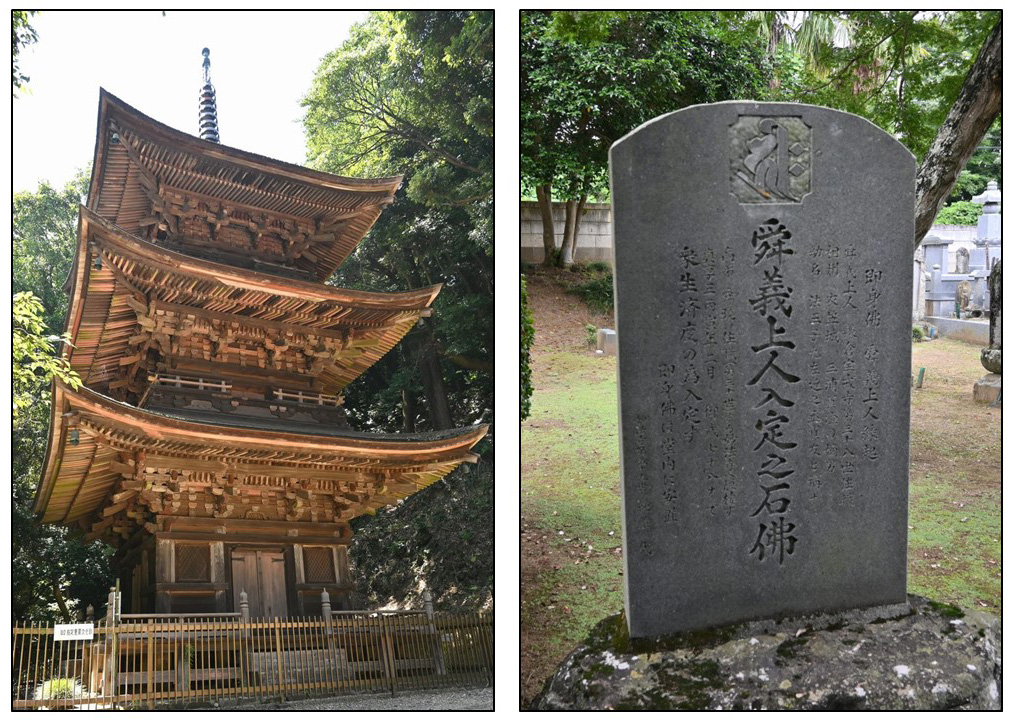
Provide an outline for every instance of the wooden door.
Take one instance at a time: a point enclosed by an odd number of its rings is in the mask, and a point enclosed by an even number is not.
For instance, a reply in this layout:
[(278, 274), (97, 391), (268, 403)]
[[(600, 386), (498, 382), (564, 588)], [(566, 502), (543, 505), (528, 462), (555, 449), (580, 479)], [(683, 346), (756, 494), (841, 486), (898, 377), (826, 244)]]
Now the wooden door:
[(234, 600), (234, 608), (238, 611), (240, 607), (240, 592), (246, 590), (251, 617), (287, 617), (287, 611), (284, 552), (277, 550), (238, 549), (232, 550), (232, 585)]
[(258, 551), (258, 560), (261, 582), (261, 599), (264, 617), (287, 617), (287, 610), (284, 555), (282, 552), (270, 552)]

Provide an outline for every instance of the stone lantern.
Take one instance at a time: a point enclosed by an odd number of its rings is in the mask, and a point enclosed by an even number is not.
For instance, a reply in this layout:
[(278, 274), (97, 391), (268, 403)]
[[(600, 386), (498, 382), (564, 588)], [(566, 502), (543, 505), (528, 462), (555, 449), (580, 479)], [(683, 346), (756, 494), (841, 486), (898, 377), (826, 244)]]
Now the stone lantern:
[(973, 197), (973, 203), (983, 205), (983, 212), (978, 221), (978, 231), (970, 261), (971, 275), (974, 280), (972, 301), (984, 309), (988, 308), (990, 300), (986, 280), (994, 264), (1001, 259), (1001, 200), (1002, 194), (995, 180), (990, 180), (985, 191), (980, 195)]

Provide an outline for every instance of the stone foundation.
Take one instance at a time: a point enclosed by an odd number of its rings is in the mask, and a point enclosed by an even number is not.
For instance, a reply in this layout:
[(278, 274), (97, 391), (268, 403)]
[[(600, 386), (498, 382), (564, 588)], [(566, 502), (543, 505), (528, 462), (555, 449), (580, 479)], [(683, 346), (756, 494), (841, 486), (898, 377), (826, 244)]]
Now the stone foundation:
[(992, 373), (986, 375), (974, 384), (973, 389), (973, 397), (976, 402), (991, 404), (995, 402), (1001, 391), (1001, 382), (1002, 376), (998, 374)]
[(630, 640), (622, 615), (612, 616), (597, 624), (588, 640), (565, 659), (532, 706), (537, 710), (635, 709), (741, 710), (780, 709), (813, 710), (931, 710), (960, 709), (999, 710), (1001, 699), (1001, 626), (998, 618), (911, 596), (907, 605), (779, 620), (756, 621), (704, 631), (688, 632), (650, 640)]

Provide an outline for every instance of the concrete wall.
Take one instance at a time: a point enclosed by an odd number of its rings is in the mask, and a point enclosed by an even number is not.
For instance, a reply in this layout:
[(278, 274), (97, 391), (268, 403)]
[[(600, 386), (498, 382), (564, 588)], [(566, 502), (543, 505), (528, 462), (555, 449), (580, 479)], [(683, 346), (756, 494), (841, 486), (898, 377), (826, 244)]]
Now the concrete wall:
[[(579, 227), (577, 244), (575, 250), (575, 261), (581, 263), (596, 261), (612, 263), (611, 207), (610, 203), (586, 203)], [(527, 263), (541, 263), (544, 258), (544, 251), (542, 237), (542, 222), (537, 201), (521, 201), (521, 261)], [(561, 247), (565, 218), (565, 203), (554, 203), (553, 207), (555, 230), (555, 243), (557, 248)]]
[[(575, 261), (584, 263), (595, 261), (612, 262), (611, 209), (610, 203), (587, 203), (579, 229)], [(543, 261), (542, 223), (537, 201), (521, 201), (521, 261), (527, 263), (539, 263)], [(947, 261), (950, 266), (942, 269), (945, 273), (954, 271), (955, 253), (958, 247), (965, 247), (972, 251), (977, 231), (976, 226), (934, 225), (929, 233), (951, 241)], [(561, 246), (565, 217), (565, 204), (554, 202), (555, 240), (557, 248)], [(932, 267), (923, 267), (924, 272), (930, 271)]]
[(945, 337), (962, 341), (985, 347), (989, 346), (989, 321), (982, 321), (960, 320), (952, 318), (928, 316), (924, 320), (930, 324), (936, 326), (940, 334)]
[[(975, 242), (977, 235), (977, 226), (951, 225), (933, 225), (927, 235), (934, 235), (950, 242), (948, 255), (946, 259), (946, 265), (942, 265), (942, 270), (946, 273), (956, 273), (957, 257), (956, 253), (958, 249), (963, 247), (971, 253), (975, 248)], [(927, 272), (932, 267), (926, 267)]]

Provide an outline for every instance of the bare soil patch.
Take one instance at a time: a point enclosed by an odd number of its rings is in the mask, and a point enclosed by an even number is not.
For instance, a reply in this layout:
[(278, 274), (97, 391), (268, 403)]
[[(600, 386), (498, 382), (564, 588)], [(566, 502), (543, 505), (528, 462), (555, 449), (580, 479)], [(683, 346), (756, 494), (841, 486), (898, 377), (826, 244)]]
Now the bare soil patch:
[(536, 338), (532, 350), (533, 360), (541, 353), (550, 351), (569, 350), (587, 351), (588, 347), (585, 326), (591, 324), (598, 328), (602, 327), (615, 328), (611, 313), (599, 313), (588, 308), (586, 304), (566, 291), (582, 281), (582, 274), (562, 269), (533, 266), (526, 271), (526, 282), (529, 298), (529, 305), (533, 313)]

